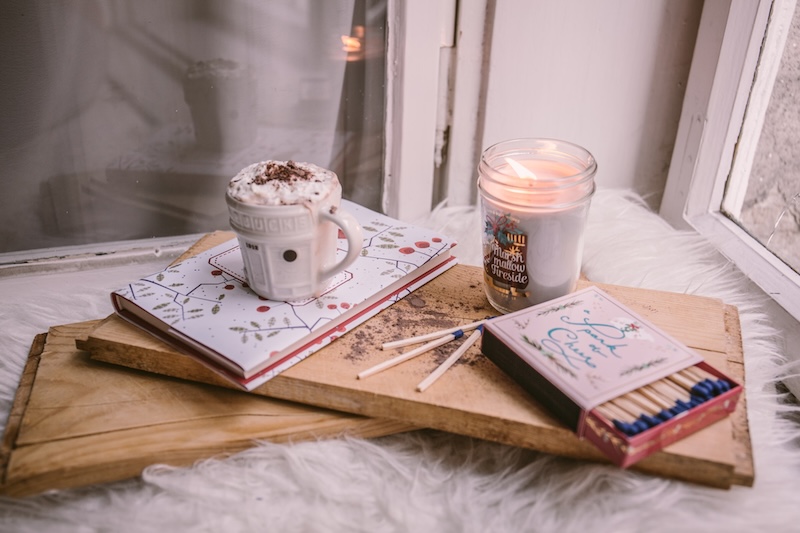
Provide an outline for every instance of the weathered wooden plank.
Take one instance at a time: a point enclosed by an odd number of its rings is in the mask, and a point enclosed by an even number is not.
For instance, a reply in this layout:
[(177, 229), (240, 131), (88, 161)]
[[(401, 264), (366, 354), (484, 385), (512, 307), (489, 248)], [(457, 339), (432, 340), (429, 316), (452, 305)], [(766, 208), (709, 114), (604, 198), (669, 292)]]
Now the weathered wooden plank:
[[(493, 313), (481, 290), (480, 269), (457, 266), (312, 356), (254, 391), (254, 393), (354, 413), (395, 420), (566, 456), (599, 461), (605, 460), (593, 447), (572, 434), (473, 347), (443, 377), (423, 393), (416, 392), (415, 387), (456, 347), (448, 345), (364, 380), (356, 379), (357, 373), (399, 353), (380, 351), (380, 344), (480, 319)], [(726, 305), (714, 299), (603, 285), (610, 293), (703, 354), (709, 363), (726, 369), (731, 334), (726, 328)], [(735, 482), (748, 485), (747, 467), (737, 467), (737, 460), (748, 462), (748, 457), (734, 452), (733, 424), (728, 418), (677, 443), (635, 465), (637, 470), (724, 488)], [(195, 361), (115, 317), (110, 317), (94, 330), (82, 346), (92, 352), (92, 358), (163, 374), (230, 386)], [(749, 438), (740, 431), (736, 438), (744, 438), (739, 451), (749, 449)], [(745, 472), (738, 478), (733, 472)]]
[(0, 456), (0, 492), (8, 495), (23, 496), (47, 490), (107, 482), (137, 476), (146, 466), (156, 463), (188, 465), (198, 460), (251, 447), (256, 440), (282, 442), (337, 437), (346, 434), (363, 437), (375, 437), (414, 429), (412, 425), (392, 420), (369, 418), (166, 377), (95, 362), (75, 346), (76, 337), (84, 337), (99, 321), (52, 327), (47, 335), (38, 336), (16, 396)]

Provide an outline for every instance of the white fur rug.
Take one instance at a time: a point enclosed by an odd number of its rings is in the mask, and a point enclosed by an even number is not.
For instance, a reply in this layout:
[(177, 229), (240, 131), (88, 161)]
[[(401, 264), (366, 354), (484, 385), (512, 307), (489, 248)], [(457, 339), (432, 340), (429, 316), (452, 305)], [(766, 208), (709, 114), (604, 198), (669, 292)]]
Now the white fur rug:
[[(42, 495), (24, 500), (0, 499), (0, 531), (111, 531), (448, 532), (523, 531), (662, 532), (683, 531), (769, 532), (800, 531), (800, 409), (783, 404), (773, 385), (787, 368), (760, 298), (741, 275), (696, 235), (674, 231), (630, 192), (600, 190), (593, 201), (583, 271), (595, 281), (720, 297), (740, 309), (746, 362), (748, 403), (756, 465), (756, 486), (722, 491), (643, 475), (607, 466), (584, 463), (432, 431), (423, 431), (368, 441), (347, 439), (289, 445), (257, 444), (250, 450), (231, 457), (206, 460), (189, 469), (155, 465), (146, 470), (141, 479)], [(53, 325), (105, 317), (111, 310), (107, 293), (133, 277), (159, 269), (166, 259), (153, 257), (141, 263), (68, 274), (0, 278), (0, 324), (4, 339), (4, 357), (0, 362), (0, 413), (4, 421), (33, 336)], [(480, 265), (479, 218), (473, 209), (440, 208), (425, 222), (459, 239), (458, 252), (463, 263)], [(780, 414), (794, 412), (794, 421)]]

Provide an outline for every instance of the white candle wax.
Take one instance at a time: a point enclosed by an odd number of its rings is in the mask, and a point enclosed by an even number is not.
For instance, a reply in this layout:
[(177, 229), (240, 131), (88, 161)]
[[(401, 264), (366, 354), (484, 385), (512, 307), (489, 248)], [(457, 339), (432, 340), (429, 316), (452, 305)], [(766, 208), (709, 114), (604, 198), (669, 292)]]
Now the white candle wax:
[(592, 158), (588, 169), (578, 161), (563, 158), (557, 150), (554, 155), (541, 151), (533, 153), (514, 153), (486, 161), (486, 153), (481, 161), (479, 184), (484, 225), (483, 232), (484, 271), (486, 294), (493, 306), (502, 312), (509, 312), (565, 295), (574, 290), (580, 270), (586, 217), (594, 186), (593, 179), (595, 166)]

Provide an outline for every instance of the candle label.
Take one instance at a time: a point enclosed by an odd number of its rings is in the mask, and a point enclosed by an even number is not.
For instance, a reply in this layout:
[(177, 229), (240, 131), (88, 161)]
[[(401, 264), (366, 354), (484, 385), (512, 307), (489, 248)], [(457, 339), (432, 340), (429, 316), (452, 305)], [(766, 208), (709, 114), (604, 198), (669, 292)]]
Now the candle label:
[(528, 235), (519, 226), (519, 220), (512, 217), (510, 213), (487, 212), (485, 217), (484, 234), (484, 267), (486, 280), (491, 282), (494, 288), (509, 295), (527, 297), (528, 293), (526, 289), (529, 283), (529, 276), (526, 262), (527, 258)]

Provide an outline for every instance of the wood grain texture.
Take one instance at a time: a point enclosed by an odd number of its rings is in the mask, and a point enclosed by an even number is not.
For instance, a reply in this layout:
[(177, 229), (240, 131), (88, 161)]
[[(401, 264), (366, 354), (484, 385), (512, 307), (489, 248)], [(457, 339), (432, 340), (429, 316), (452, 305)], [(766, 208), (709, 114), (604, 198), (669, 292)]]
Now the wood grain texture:
[(19, 429), (29, 400), (32, 387), (38, 367), (41, 355), (44, 349), (47, 337), (47, 333), (40, 333), (34, 339), (12, 404), (7, 421), (0, 450), (0, 484), (4, 483), (8, 472), (8, 463), (19, 433)]
[[(754, 461), (747, 410), (746, 394), (741, 394), (736, 409), (731, 416), (732, 429), (734, 437), (733, 443), (735, 462), (733, 485), (752, 486), (755, 479)], [(741, 327), (738, 310), (735, 306), (725, 305), (725, 323), (727, 343), (726, 353), (728, 357), (726, 368), (728, 375), (743, 385), (745, 381), (745, 374)]]
[(151, 464), (189, 465), (198, 460), (250, 448), (256, 440), (284, 442), (334, 437), (346, 434), (362, 437), (374, 437), (415, 429), (407, 423), (364, 417), (171, 378), (98, 363), (76, 348), (76, 338), (86, 336), (100, 321), (54, 326), (46, 335), (37, 336), (17, 392), (0, 454), (1, 493), (13, 496), (25, 496), (46, 490), (80, 486), (134, 477)]
[[(456, 346), (455, 342), (364, 380), (355, 379), (358, 373), (403, 351), (381, 351), (380, 344), (474, 321), (494, 314), (482, 292), (481, 269), (458, 265), (320, 351), (253, 391), (257, 394), (374, 417), (385, 418), (575, 458), (603, 462), (607, 461), (592, 445), (577, 438), (474, 347), (424, 394), (414, 389)], [(603, 289), (703, 355), (707, 362), (727, 372), (731, 364), (741, 365), (741, 338), (738, 332), (738, 316), (729, 316), (729, 308), (716, 299), (598, 284)], [(752, 459), (746, 417), (741, 403), (736, 417), (725, 419), (634, 465), (636, 470), (725, 489), (734, 484), (752, 484)], [(180, 353), (113, 315), (104, 321), (79, 345), (100, 360), (162, 374), (230, 386), (189, 356)]]

